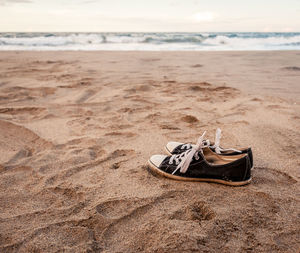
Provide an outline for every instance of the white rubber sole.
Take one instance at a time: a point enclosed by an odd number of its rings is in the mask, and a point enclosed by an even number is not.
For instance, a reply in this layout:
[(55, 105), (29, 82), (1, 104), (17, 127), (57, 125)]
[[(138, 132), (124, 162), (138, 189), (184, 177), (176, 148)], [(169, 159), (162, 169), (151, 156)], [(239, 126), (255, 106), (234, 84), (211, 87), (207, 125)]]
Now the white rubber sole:
[(170, 174), (163, 171), (159, 169), (149, 160), (148, 159), (148, 164), (151, 170), (157, 174), (158, 174), (167, 178), (168, 178), (181, 181), (201, 182), (203, 182), (216, 183), (231, 186), (241, 186), (246, 185), (250, 183), (252, 179), (251, 178), (245, 181), (236, 182), (232, 182), (219, 179), (200, 178), (188, 178)]

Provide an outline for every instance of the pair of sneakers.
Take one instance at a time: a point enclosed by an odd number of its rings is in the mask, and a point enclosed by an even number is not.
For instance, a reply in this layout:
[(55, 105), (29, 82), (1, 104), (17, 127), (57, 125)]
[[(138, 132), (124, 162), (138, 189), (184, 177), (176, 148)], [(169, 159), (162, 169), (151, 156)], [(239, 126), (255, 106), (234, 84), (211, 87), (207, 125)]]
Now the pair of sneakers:
[(166, 150), (169, 155), (152, 155), (148, 162), (150, 169), (155, 172), (166, 177), (179, 180), (190, 181), (199, 181), (219, 183), (234, 186), (240, 186), (250, 183), (251, 179), (251, 170), (253, 166), (253, 159), (251, 147), (238, 150), (231, 148), (225, 149), (220, 147), (221, 130), (218, 128), (216, 132), (215, 142), (213, 144), (208, 140), (204, 140), (205, 133), (200, 137), (195, 145), (188, 143), (170, 142), (165, 146)]

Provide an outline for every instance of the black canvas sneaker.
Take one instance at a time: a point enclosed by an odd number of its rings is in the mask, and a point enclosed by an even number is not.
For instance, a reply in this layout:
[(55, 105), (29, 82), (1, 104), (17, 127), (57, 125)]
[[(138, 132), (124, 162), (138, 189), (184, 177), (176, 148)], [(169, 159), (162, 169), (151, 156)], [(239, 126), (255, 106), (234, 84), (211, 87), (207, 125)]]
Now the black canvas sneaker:
[[(249, 160), (250, 158), (251, 168), (253, 168), (253, 156), (251, 148), (245, 148), (238, 150), (239, 149), (229, 148), (226, 149), (221, 147), (220, 148), (221, 130), (219, 127), (216, 131), (215, 141), (216, 142), (212, 143), (208, 140), (203, 140), (203, 144), (209, 147), (209, 149), (217, 154), (224, 156), (223, 159), (230, 161), (234, 161), (235, 160), (242, 154), (248, 154)], [(176, 142), (170, 141), (172, 142), (168, 142), (165, 148), (167, 152), (169, 155), (180, 154), (190, 149), (195, 146), (195, 145), (188, 143), (184, 143)]]
[[(198, 140), (197, 144), (191, 148), (179, 154), (175, 154), (171, 156), (161, 155), (153, 155), (148, 161), (150, 169), (155, 172), (166, 177), (179, 180), (188, 181), (198, 181), (219, 183), (234, 186), (241, 186), (250, 183), (251, 179), (251, 166), (249, 157), (247, 153), (238, 155), (237, 159), (229, 161), (223, 159), (223, 156), (221, 156), (212, 151), (203, 141), (204, 133)], [(205, 152), (209, 155), (204, 155)]]

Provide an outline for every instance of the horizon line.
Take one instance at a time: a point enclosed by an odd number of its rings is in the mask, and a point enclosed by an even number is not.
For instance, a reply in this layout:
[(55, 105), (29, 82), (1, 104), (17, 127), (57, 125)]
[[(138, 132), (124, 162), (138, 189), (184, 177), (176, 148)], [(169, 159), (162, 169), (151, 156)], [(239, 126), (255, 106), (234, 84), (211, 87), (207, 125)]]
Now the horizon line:
[(300, 31), (289, 31), (291, 32), (283, 31), (270, 31), (266, 32), (260, 31), (188, 31), (190, 32), (182, 31), (0, 31), (0, 33), (300, 33)]

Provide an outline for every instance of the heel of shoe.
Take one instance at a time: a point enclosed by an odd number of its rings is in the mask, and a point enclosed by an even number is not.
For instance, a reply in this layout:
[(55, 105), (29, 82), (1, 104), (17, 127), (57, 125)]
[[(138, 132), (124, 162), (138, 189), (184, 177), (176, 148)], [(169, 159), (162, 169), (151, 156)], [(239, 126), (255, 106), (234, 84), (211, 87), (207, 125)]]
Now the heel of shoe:
[(246, 159), (246, 169), (245, 174), (244, 181), (246, 181), (251, 178), (251, 166), (252, 168), (251, 163), (251, 159), (247, 154)]

